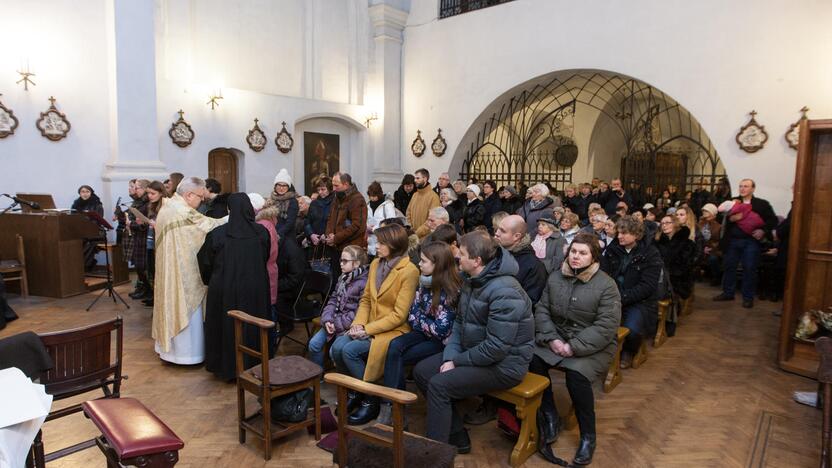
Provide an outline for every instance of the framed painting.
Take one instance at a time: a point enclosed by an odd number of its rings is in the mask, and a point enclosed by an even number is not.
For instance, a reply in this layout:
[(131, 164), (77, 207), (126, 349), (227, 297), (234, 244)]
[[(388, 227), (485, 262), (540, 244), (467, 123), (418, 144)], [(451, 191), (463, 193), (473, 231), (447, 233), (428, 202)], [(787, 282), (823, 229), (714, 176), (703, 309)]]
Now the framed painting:
[(337, 134), (332, 134), (312, 132), (304, 132), (304, 190), (306, 194), (314, 193), (316, 185), (322, 176), (331, 176), (340, 170), (340, 136)]

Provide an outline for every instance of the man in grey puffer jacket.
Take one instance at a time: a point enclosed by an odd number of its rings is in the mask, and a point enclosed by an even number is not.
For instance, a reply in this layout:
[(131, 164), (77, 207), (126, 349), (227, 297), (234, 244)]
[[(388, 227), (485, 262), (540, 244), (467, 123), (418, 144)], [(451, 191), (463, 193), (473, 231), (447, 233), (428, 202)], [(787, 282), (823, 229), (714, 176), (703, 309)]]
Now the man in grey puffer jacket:
[(421, 361), (414, 370), (416, 382), (428, 401), (426, 432), (427, 438), (456, 445), (460, 453), (469, 453), (470, 442), (460, 414), (455, 406), (455, 400), (513, 387), (521, 382), (528, 370), (534, 347), (534, 323), (531, 301), (515, 277), (518, 271), (517, 263), (511, 254), (500, 246), (485, 232), (478, 231), (467, 234), (460, 239), (460, 266), (464, 273), (464, 284), (461, 290), (453, 331), (444, 351)]

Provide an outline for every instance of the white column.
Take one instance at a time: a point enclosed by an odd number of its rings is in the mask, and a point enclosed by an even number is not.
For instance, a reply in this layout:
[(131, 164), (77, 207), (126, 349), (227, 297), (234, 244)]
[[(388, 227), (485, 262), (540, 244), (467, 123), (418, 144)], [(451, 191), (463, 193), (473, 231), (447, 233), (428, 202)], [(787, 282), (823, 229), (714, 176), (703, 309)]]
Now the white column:
[(104, 183), (105, 209), (112, 211), (110, 206), (118, 196), (127, 197), (127, 180), (138, 178), (164, 180), (167, 176), (165, 164), (160, 160), (159, 139), (157, 123), (156, 65), (155, 36), (155, 3), (147, 1), (131, 1), (109, 0), (107, 4), (108, 14), (108, 26), (110, 109), (110, 155), (102, 176)]
[(374, 49), (372, 77), (365, 102), (370, 112), (378, 112), (379, 120), (372, 122), (370, 130), (371, 135), (373, 160), (372, 170), (374, 178), (384, 185), (387, 191), (398, 186), (402, 178), (401, 149), (401, 127), (402, 123), (401, 92), (402, 83), (401, 76), (403, 31), (409, 13), (383, 3), (369, 7), (369, 13), (373, 28)]

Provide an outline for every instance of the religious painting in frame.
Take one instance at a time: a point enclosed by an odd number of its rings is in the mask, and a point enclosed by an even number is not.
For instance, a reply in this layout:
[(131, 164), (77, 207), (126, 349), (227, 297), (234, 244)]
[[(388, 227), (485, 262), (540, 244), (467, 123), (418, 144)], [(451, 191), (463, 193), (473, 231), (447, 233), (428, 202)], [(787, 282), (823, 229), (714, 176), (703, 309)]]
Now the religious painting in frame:
[(432, 151), (435, 156), (440, 157), (444, 154), (447, 148), (447, 144), (443, 136), (442, 137), (442, 132), (441, 128), (440, 128), (435, 139), (433, 141), (431, 147)]
[(258, 152), (262, 151), (265, 147), (267, 143), (267, 138), (262, 130), (259, 126), (259, 119), (255, 118), (254, 121), (254, 126), (248, 133), (246, 140), (249, 146), (253, 151)]
[(8, 108), (0, 101), (0, 138), (4, 138), (10, 135), (12, 135), (19, 124), (18, 120), (11, 109)]
[(50, 105), (46, 112), (40, 113), (40, 117), (36, 122), (36, 126), (40, 131), (42, 136), (52, 141), (58, 141), (66, 137), (70, 130), (71, 126), (64, 113), (60, 112), (55, 105), (55, 97), (49, 97)]
[(304, 132), (304, 180), (305, 184), (304, 189), (307, 194), (314, 193), (316, 185), (322, 176), (331, 176), (340, 170), (340, 136), (337, 134), (332, 134), (312, 132)]
[(184, 112), (180, 109), (178, 112), (179, 116), (178, 120), (172, 124), (169, 131), (169, 135), (173, 143), (182, 148), (189, 146), (192, 142), (195, 136), (195, 133), (189, 124), (184, 119)]

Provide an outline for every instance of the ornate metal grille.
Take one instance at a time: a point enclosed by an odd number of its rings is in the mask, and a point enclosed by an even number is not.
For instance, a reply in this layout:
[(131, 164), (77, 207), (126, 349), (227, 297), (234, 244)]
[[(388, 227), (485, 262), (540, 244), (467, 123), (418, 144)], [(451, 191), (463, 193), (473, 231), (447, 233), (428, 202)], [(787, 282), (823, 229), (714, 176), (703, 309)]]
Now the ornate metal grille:
[(642, 187), (651, 186), (657, 189), (671, 183), (690, 190), (702, 184), (713, 190), (726, 173), (710, 140), (694, 117), (673, 99), (643, 82), (624, 76), (598, 71), (566, 71), (534, 80), (519, 93), (496, 104), (497, 110), (476, 125), (480, 130), (470, 139), (460, 172), (461, 179), (494, 180), (501, 184), (528, 184), (546, 181), (559, 190), (572, 181), (571, 164), (559, 165), (558, 150), (574, 145), (574, 115), (584, 106), (599, 110), (599, 119), (608, 118), (620, 132), (624, 142), (621, 151), (621, 176), (625, 184), (638, 184)]
[(440, 0), (440, 5), (439, 18), (441, 19), (477, 10), (488, 7), (506, 3), (513, 0)]

